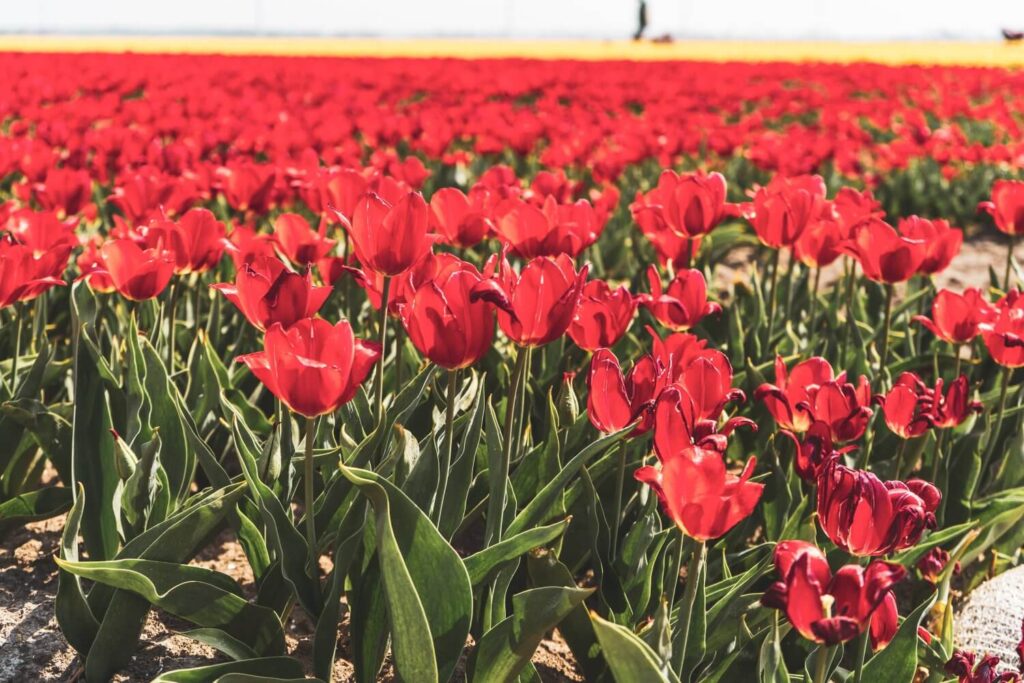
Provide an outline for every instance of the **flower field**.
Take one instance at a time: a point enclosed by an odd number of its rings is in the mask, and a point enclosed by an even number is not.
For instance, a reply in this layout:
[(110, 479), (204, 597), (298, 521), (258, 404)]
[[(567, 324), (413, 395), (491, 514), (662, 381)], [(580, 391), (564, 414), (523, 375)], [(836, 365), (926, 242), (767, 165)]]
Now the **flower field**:
[[(0, 227), (0, 538), (29, 538), (59, 527), (50, 610), (74, 655), (63, 676), (92, 683), (121, 679), (150, 646), (147, 625), (155, 613), (208, 653), (197, 662), (147, 673), (154, 681), (647, 681), (980, 682), (1020, 680), (1024, 655), (964, 648), (956, 636), (956, 609), (979, 583), (1020, 564), (1024, 535), (1024, 309), (1013, 239), (1024, 231), (1024, 73), (993, 68), (675, 61), (569, 61), (0, 53)], [(981, 237), (1000, 251), (966, 289), (938, 284), (952, 262)], [(558, 675), (535, 654), (554, 642), (562, 653)], [(237, 550), (231, 562), (208, 562), (227, 543)]]

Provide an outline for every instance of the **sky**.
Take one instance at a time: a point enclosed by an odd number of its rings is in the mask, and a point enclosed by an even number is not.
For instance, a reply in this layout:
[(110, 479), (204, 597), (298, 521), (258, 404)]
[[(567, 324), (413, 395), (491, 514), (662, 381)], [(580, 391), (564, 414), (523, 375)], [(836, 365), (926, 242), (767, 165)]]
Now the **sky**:
[[(638, 0), (326, 0), (174, 0), (168, 3), (133, 0), (31, 0), (5, 3), (0, 33), (338, 35), (400, 37), (626, 38), (636, 29)], [(670, 35), (676, 38), (834, 40), (997, 40), (1001, 27), (1024, 29), (1024, 0), (686, 0), (648, 0), (648, 36)]]

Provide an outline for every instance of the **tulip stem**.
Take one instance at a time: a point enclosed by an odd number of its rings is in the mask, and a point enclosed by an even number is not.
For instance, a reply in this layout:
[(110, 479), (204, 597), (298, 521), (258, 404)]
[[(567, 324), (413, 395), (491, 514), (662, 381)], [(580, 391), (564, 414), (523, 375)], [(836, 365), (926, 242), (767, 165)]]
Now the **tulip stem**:
[(627, 444), (625, 439), (620, 441), (618, 452), (617, 473), (614, 503), (614, 514), (611, 531), (611, 558), (614, 559), (617, 555), (617, 544), (621, 520), (622, 498), (624, 486), (625, 474), (627, 458)]
[(169, 378), (174, 372), (175, 330), (176, 320), (176, 309), (179, 290), (177, 278), (171, 282), (167, 312), (168, 321), (167, 349), (167, 369)]
[[(942, 458), (942, 450), (945, 434), (945, 430), (939, 430), (938, 435), (936, 438), (936, 445), (932, 463), (930, 482), (938, 486), (939, 465)], [(899, 480), (902, 477), (896, 476)]]
[(519, 347), (517, 353), (514, 368), (512, 372), (506, 404), (503, 449), (502, 455), (501, 470), (497, 479), (500, 489), (497, 493), (497, 511), (498, 519), (494, 520), (495, 542), (500, 541), (503, 535), (502, 520), (507, 499), (506, 483), (511, 462), (513, 436), (516, 413), (517, 398), (527, 362), (529, 347)]
[(814, 274), (810, 305), (809, 318), (809, 326), (808, 331), (812, 333), (815, 327), (821, 273), (821, 268), (817, 267)]
[(12, 358), (12, 369), (11, 373), (12, 391), (15, 396), (18, 386), (17, 377), (22, 338), (23, 334), (23, 318), (24, 308), (21, 302), (17, 302), (14, 307), (15, 326), (14, 341), (14, 354)]
[(1007, 251), (1007, 257), (1004, 277), (1003, 292), (1008, 292), (1010, 287), (1012, 271), (1013, 257), (1013, 252), (1015, 244), (1014, 237), (1010, 235)]
[(443, 510), (453, 451), (454, 420), (455, 412), (455, 403), (458, 370), (449, 370), (447, 380), (445, 428), (445, 441), (439, 468), (439, 488), (436, 509), (436, 520), (440, 521)]
[(887, 375), (887, 365), (889, 350), (889, 339), (891, 322), (892, 306), (894, 287), (892, 283), (886, 283), (886, 289), (883, 330), (882, 335), (880, 361), (880, 374)]
[(823, 643), (818, 646), (815, 666), (814, 683), (828, 683), (828, 668), (831, 657), (831, 648)]
[[(772, 261), (772, 273), (770, 281), (770, 286), (768, 319), (765, 341), (766, 348), (770, 344), (774, 325), (775, 316), (777, 305), (777, 293), (778, 273), (780, 266), (780, 259), (781, 249), (775, 249)], [(766, 353), (770, 353), (770, 349), (765, 348)]]
[(317, 543), (315, 526), (314, 503), (314, 480), (313, 444), (315, 428), (315, 418), (306, 418), (304, 468), (304, 499), (306, 536), (308, 547), (308, 562), (309, 572), (315, 586), (319, 585), (319, 577), (317, 557)]
[(902, 439), (897, 454), (895, 473), (895, 479), (902, 479), (901, 475), (904, 469), (907, 446), (907, 439)]
[[(976, 489), (985, 483), (985, 478), (989, 468), (992, 454), (997, 442), (1002, 426), (1006, 405), (1007, 394), (1009, 382), (1013, 369), (1003, 365), (1001, 375), (1001, 383), (999, 405), (994, 429), (989, 430), (983, 457), (979, 485)], [(974, 496), (974, 492), (972, 492), (972, 501)]]
[(870, 639), (870, 629), (864, 632), (859, 638), (857, 646), (856, 658), (853, 683), (861, 683), (863, 670)]
[(382, 288), (381, 308), (379, 312), (378, 325), (379, 341), (381, 349), (381, 358), (378, 364), (376, 382), (376, 396), (377, 424), (382, 425), (384, 418), (384, 378), (386, 351), (386, 344), (388, 317), (388, 303), (391, 284), (391, 278), (385, 275)]
[(681, 645), (678, 653), (673, 653), (673, 661), (677, 674), (681, 680), (685, 680), (683, 671), (690, 637), (692, 617), (701, 575), (706, 556), (706, 542), (700, 539), (695, 545), (690, 557), (687, 570), (686, 584), (678, 624), (682, 630)]

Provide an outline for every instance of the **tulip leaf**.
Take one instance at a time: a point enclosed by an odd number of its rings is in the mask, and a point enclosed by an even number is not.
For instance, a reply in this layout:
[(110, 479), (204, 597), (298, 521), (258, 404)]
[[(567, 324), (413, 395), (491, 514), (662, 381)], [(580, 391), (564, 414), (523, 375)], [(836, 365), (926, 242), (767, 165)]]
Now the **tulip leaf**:
[(399, 674), (406, 680), (447, 680), (455, 669), (468, 636), (472, 611), (472, 591), (470, 581), (463, 562), (422, 511), (399, 489), (375, 473), (340, 465), (341, 473), (367, 497), (374, 511), (375, 540), (384, 599), (391, 628), (392, 648)]
[(70, 488), (51, 486), (20, 494), (0, 504), (0, 538), (10, 529), (28, 522), (51, 518), (64, 512), (71, 507), (73, 495)]
[(260, 657), (249, 646), (228, 634), (223, 630), (216, 628), (197, 628), (181, 632), (180, 634), (207, 645), (224, 654), (234, 660), (246, 660)]
[(465, 558), (464, 563), (472, 585), (476, 587), (488, 581), (496, 569), (505, 562), (520, 557), (522, 554), (552, 541), (564, 533), (571, 520), (567, 519), (561, 522), (531, 529), (505, 539)]
[(279, 654), (284, 652), (284, 633), (280, 622), (274, 610), (248, 603), (244, 598), (238, 585), (226, 575), (200, 567), (164, 562), (136, 559), (90, 562), (76, 562), (57, 559), (57, 563), (63, 569), (84, 578), (138, 594), (156, 607), (205, 628), (216, 628), (243, 643), (258, 654)]
[(892, 641), (881, 651), (864, 664), (863, 681), (885, 681), (895, 683), (912, 683), (917, 670), (919, 637), (918, 628), (922, 620), (935, 601), (934, 593), (904, 619)]
[(512, 597), (512, 615), (500, 622), (482, 636), (475, 650), (469, 667), (471, 679), (482, 681), (513, 681), (530, 661), (534, 652), (547, 632), (568, 615), (592, 593), (593, 589), (546, 586), (525, 591)]
[(472, 479), (477, 450), (482, 439), (486, 404), (484, 397), (484, 382), (479, 382), (479, 387), (465, 426), (459, 435), (460, 438), (448, 476), (448, 485), (439, 518), (438, 528), (447, 539), (452, 537), (465, 515), (468, 496)]
[(305, 680), (301, 663), (292, 657), (276, 656), (223, 663), (166, 672), (153, 679), (152, 683), (226, 683), (230, 681), (234, 683), (242, 683), (246, 681), (278, 681)]
[(327, 582), (328, 592), (324, 600), (324, 607), (317, 620), (313, 643), (313, 662), (314, 672), (317, 676), (326, 680), (330, 680), (335, 657), (338, 635), (338, 627), (341, 616), (341, 596), (344, 588), (345, 578), (349, 575), (350, 566), (362, 541), (362, 530), (358, 529), (335, 547), (334, 566)]
[[(54, 606), (55, 616), (64, 636), (76, 651), (83, 655), (88, 652), (99, 628), (99, 624), (87, 600), (78, 577), (59, 568), (57, 590)], [(78, 538), (81, 522), (85, 507), (85, 494), (83, 484), (77, 484), (75, 501), (66, 519), (62, 535), (59, 557), (69, 561), (78, 561)]]
[(606, 661), (617, 683), (648, 683), (652, 681), (661, 681), (665, 683), (679, 683), (679, 679), (673, 672), (663, 665), (653, 650), (640, 638), (625, 627), (605, 620), (591, 612), (592, 624)]

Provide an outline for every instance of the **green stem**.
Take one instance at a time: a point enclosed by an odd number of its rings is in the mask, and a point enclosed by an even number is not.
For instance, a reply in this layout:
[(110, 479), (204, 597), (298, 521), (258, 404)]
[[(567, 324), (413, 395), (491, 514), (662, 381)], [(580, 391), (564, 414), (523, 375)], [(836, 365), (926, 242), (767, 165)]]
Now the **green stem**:
[(907, 447), (907, 439), (901, 439), (900, 446), (897, 455), (895, 474), (895, 479), (901, 479), (901, 473), (903, 472), (905, 464), (905, 458)]
[(12, 392), (17, 392), (18, 384), (17, 378), (19, 361), (21, 350), (21, 342), (23, 334), (23, 306), (21, 302), (14, 305), (15, 327), (14, 352), (12, 360), (12, 370), (11, 374)]
[(893, 284), (887, 282), (886, 287), (885, 310), (882, 337), (882, 344), (880, 358), (880, 373), (884, 375), (888, 374), (887, 369), (887, 365), (889, 350), (889, 337), (891, 324), (892, 304), (894, 288)]
[(821, 268), (817, 267), (814, 274), (810, 305), (809, 318), (809, 331), (812, 332), (815, 328), (816, 316), (817, 312), (818, 296), (820, 286)]
[(448, 377), (446, 395), (445, 438), (445, 442), (439, 467), (439, 489), (436, 508), (436, 517), (439, 521), (443, 509), (451, 464), (453, 449), (454, 419), (455, 413), (455, 404), (458, 370), (448, 370)]
[(860, 637), (858, 641), (857, 652), (854, 674), (853, 683), (861, 683), (863, 670), (870, 639), (870, 631), (866, 630)]
[(798, 261), (791, 250), (789, 256), (789, 260), (785, 277), (785, 316), (787, 320), (791, 317), (793, 294), (793, 279), (796, 265)]
[(954, 346), (955, 359), (955, 363), (954, 374), (952, 379), (955, 381), (959, 377), (961, 373), (962, 363), (962, 343)]
[(991, 457), (999, 437), (1005, 412), (1007, 395), (1010, 377), (1012, 374), (1013, 369), (1009, 367), (1003, 366), (1001, 376), (1001, 383), (999, 405), (994, 429), (989, 430), (980, 473), (980, 482), (976, 489), (981, 487), (980, 485), (985, 483), (985, 477), (989, 469)]
[[(767, 328), (765, 340), (766, 347), (770, 344), (771, 339), (774, 326), (775, 315), (777, 306), (777, 293), (778, 273), (780, 266), (780, 259), (781, 249), (775, 249), (772, 259), (772, 273), (770, 281), (769, 307)], [(771, 350), (766, 348), (766, 353)]]
[(178, 280), (174, 278), (171, 285), (167, 310), (168, 326), (167, 330), (168, 334), (166, 342), (168, 376), (173, 375), (174, 371), (175, 334), (176, 316), (176, 309), (179, 290), (178, 284)]
[(307, 418), (305, 434), (304, 479), (304, 497), (306, 538), (308, 546), (308, 564), (309, 572), (315, 586), (319, 585), (319, 574), (316, 529), (315, 528), (314, 499), (314, 472), (313, 449), (315, 418)]
[(683, 681), (683, 668), (690, 638), (693, 609), (695, 604), (700, 577), (706, 557), (706, 542), (702, 541), (697, 541), (690, 558), (687, 571), (687, 580), (678, 624), (682, 631), (681, 647), (678, 655), (674, 656), (677, 676)]
[(618, 452), (617, 473), (614, 503), (614, 515), (612, 523), (611, 548), (611, 558), (617, 557), (617, 545), (621, 521), (622, 499), (624, 485), (627, 456), (627, 444), (625, 438), (620, 442)]
[[(504, 483), (507, 478), (510, 467), (516, 415), (517, 398), (525, 370), (529, 347), (519, 347), (517, 353), (514, 367), (510, 381), (509, 391), (506, 401), (506, 410), (504, 430), (504, 437), (501, 467), (498, 480), (503, 483), (498, 494), (498, 514), (502, 516), (507, 500), (507, 492)], [(502, 540), (503, 530), (500, 518), (495, 525), (495, 542)]]
[(668, 599), (668, 606), (670, 611), (675, 600), (675, 595), (679, 581), (679, 578), (682, 566), (682, 559), (685, 543), (685, 536), (680, 529), (679, 534), (678, 542), (674, 559), (670, 566), (674, 566), (674, 572), (669, 590)]
[(820, 644), (817, 651), (814, 678), (814, 683), (828, 683), (828, 667), (831, 657), (831, 647), (824, 644)]
[(938, 486), (939, 465), (942, 459), (942, 450), (945, 434), (945, 430), (940, 430), (936, 439), (936, 445), (933, 457), (930, 481)]
[(403, 386), (403, 362), (404, 328), (402, 324), (397, 324), (395, 328), (395, 368), (394, 377), (395, 395), (398, 394)]
[(1003, 291), (1008, 293), (1011, 281), (1013, 257), (1013, 252), (1015, 244), (1014, 236), (1010, 236), (1007, 251), (1007, 257), (1004, 277), (1003, 282)]
[(844, 260), (845, 282), (845, 315), (842, 340), (837, 361), (840, 365), (845, 365), (845, 358), (849, 344), (850, 332), (854, 315), (853, 302), (853, 293), (856, 276), (856, 262), (853, 262), (848, 256)]
[(384, 378), (386, 351), (386, 344), (388, 320), (388, 302), (391, 284), (391, 277), (385, 277), (382, 289), (381, 307), (379, 312), (378, 325), (379, 342), (381, 347), (381, 358), (377, 365), (376, 393), (377, 424), (382, 425), (384, 418)]

